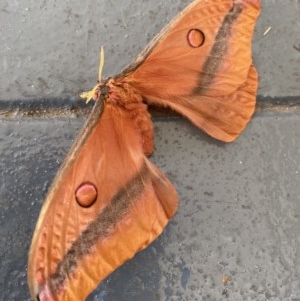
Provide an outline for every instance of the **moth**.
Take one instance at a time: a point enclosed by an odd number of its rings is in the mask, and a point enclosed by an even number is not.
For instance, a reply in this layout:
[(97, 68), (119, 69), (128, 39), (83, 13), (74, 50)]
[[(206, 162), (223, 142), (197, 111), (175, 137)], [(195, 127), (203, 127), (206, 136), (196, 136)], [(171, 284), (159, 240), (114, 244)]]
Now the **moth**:
[(256, 70), (252, 63), (251, 44), (255, 23), (260, 11), (260, 0), (196, 0), (188, 6), (154, 38), (137, 59), (118, 75), (99, 82), (88, 96), (96, 101), (85, 125), (57, 174), (45, 200), (35, 229), (29, 254), (28, 271), (28, 283), (33, 300), (43, 301), (84, 300), (103, 279), (119, 266), (147, 246), (159, 236), (176, 211), (178, 204), (178, 195), (170, 180), (147, 158), (153, 151), (153, 127), (147, 105), (168, 107), (186, 117), (196, 126), (214, 138), (227, 142), (235, 140), (248, 123), (255, 109), (258, 79)]

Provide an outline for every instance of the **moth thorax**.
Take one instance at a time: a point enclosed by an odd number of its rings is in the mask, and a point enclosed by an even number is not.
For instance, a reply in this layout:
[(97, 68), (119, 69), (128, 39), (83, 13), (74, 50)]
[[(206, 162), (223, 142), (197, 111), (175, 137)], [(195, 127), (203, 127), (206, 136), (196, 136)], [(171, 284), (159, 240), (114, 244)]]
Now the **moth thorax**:
[(138, 103), (142, 102), (142, 98), (132, 87), (126, 80), (126, 78), (110, 78), (105, 85), (106, 89), (108, 89), (108, 93), (109, 99), (110, 102), (115, 103), (123, 107), (126, 107), (126, 104), (131, 103)]

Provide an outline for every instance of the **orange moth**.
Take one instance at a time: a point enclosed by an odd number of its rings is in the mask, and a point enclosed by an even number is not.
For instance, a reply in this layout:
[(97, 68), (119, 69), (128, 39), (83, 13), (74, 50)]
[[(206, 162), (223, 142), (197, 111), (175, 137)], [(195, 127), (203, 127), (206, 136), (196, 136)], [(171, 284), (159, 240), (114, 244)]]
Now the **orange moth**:
[(82, 131), (61, 167), (48, 193), (37, 223), (29, 253), (28, 274), (29, 287), (33, 299), (41, 301), (83, 301), (103, 279), (124, 262), (149, 245), (163, 230), (176, 211), (178, 204), (177, 192), (165, 175), (147, 158), (153, 151), (153, 127), (147, 104), (168, 107), (180, 113), (209, 135), (224, 142), (232, 142), (242, 132), (254, 112), (258, 80), (251, 56), (251, 43), (255, 23), (260, 11), (260, 0), (195, 0), (161, 31), (131, 65), (118, 75), (98, 82), (93, 90), (84, 96), (95, 99), (95, 105)]

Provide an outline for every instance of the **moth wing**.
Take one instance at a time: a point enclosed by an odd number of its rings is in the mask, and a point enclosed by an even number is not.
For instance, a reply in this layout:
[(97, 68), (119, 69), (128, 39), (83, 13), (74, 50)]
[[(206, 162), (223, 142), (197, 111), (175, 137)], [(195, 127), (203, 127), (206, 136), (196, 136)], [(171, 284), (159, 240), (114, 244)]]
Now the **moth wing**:
[[(29, 256), (28, 271), (29, 285), (33, 299), (41, 301), (84, 300), (97, 284), (115, 269), (149, 244), (160, 234), (177, 209), (178, 198), (175, 189), (166, 177), (144, 155), (140, 133), (126, 112), (121, 108), (107, 104), (102, 112), (101, 102), (97, 101), (87, 125), (72, 149), (56, 178), (40, 214), (32, 242)], [(92, 186), (97, 193), (93, 204), (88, 204), (85, 194)]]
[(128, 80), (149, 103), (159, 105), (168, 106), (189, 118), (194, 124), (216, 138), (227, 142), (235, 139), (247, 124), (254, 111), (256, 99), (257, 81), (256, 69), (252, 66), (251, 49), (251, 43), (255, 22), (260, 12), (260, 0), (213, 0), (209, 1), (197, 0), (190, 5), (161, 32), (132, 65), (125, 69), (121, 76), (126, 76)]

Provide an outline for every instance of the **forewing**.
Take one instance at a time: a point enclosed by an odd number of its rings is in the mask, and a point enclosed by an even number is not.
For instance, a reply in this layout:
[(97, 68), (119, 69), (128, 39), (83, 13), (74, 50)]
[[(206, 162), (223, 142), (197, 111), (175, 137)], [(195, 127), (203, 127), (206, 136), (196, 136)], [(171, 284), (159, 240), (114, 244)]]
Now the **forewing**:
[[(257, 82), (256, 72), (252, 66), (251, 49), (251, 44), (254, 26), (260, 10), (260, 0), (199, 0), (192, 3), (159, 34), (134, 64), (124, 71), (128, 80), (149, 103), (171, 107), (189, 118), (199, 127), (215, 138), (226, 141), (233, 141), (243, 129), (254, 112), (256, 98)], [(191, 110), (196, 111), (199, 116), (195, 116)], [(239, 106), (242, 114), (238, 112)], [(224, 111), (224, 115), (219, 113)]]
[[(34, 300), (46, 301), (55, 300), (83, 301), (97, 284), (116, 268), (154, 240), (161, 232), (177, 209), (177, 193), (169, 181), (143, 154), (141, 136), (127, 112), (119, 107), (107, 104), (103, 112), (99, 100), (95, 106), (88, 124), (73, 147), (49, 192), (38, 221), (30, 250), (28, 269), (29, 286)], [(97, 194), (91, 203), (90, 187)]]

